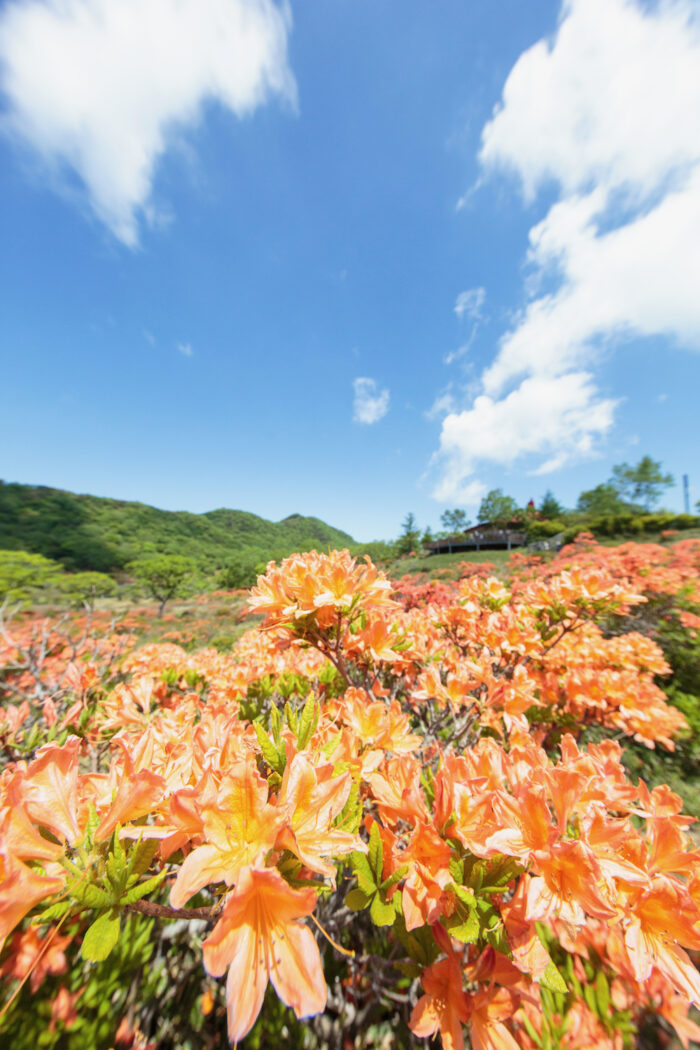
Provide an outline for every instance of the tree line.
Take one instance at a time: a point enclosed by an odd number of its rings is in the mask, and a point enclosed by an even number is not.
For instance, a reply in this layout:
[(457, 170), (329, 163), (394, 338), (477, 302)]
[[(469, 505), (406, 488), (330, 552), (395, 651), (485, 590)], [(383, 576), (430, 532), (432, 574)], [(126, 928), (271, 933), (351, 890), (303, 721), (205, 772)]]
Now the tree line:
[[(536, 507), (532, 501), (525, 507), (520, 506), (515, 499), (498, 488), (493, 489), (482, 499), (476, 517), (476, 524), (491, 522), (502, 524), (513, 523), (531, 527), (534, 522), (560, 522), (562, 528), (591, 519), (650, 514), (658, 504), (665, 490), (675, 483), (672, 474), (663, 471), (661, 462), (645, 454), (635, 466), (626, 462), (613, 466), (610, 479), (581, 493), (574, 509), (566, 509), (549, 489)], [(420, 530), (414, 513), (409, 513), (402, 524), (401, 533), (396, 543), (397, 552), (404, 555), (431, 542), (461, 533), (474, 524), (463, 508), (445, 509), (440, 518), (442, 529), (434, 532), (430, 527)], [(696, 506), (700, 511), (700, 500)]]

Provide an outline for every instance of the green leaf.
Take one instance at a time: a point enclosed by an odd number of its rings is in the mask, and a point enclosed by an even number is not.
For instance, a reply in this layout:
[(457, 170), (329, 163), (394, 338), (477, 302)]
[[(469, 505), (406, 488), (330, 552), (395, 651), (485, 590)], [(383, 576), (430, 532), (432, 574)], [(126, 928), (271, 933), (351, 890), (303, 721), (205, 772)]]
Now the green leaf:
[(379, 887), (380, 891), (384, 894), (392, 887), (404, 878), (409, 869), (409, 865), (402, 865), (391, 875), (382, 882)]
[(548, 989), (552, 991), (566, 994), (568, 990), (566, 983), (554, 963), (550, 960), (542, 977), (539, 982), (540, 986)]
[(391, 902), (383, 902), (378, 892), (372, 899), (370, 907), (370, 916), (374, 924), (378, 926), (385, 926), (393, 924), (396, 914), (395, 905)]
[(278, 862), (277, 866), (279, 871), (288, 881), (295, 880), (299, 874), (302, 868), (302, 863), (294, 854), (286, 850), (282, 857)]
[(371, 898), (358, 887), (350, 890), (345, 899), (345, 904), (351, 911), (360, 911), (367, 907)]
[(362, 802), (360, 796), (359, 787), (357, 783), (353, 783), (352, 787), (345, 805), (335, 821), (336, 826), (340, 829), (356, 833), (359, 829), (363, 811)]
[(523, 869), (510, 857), (501, 857), (489, 863), (488, 868), (483, 874), (483, 881), (481, 887), (481, 892), (496, 893), (501, 892)]
[(107, 878), (113, 891), (115, 898), (120, 897), (125, 888), (127, 879), (127, 871), (124, 852), (122, 847), (119, 856), (116, 852), (110, 855), (107, 859), (105, 867)]
[(462, 909), (445, 924), (451, 936), (464, 943), (475, 943), (479, 937), (480, 929), (480, 925), (477, 917), (475, 913), (470, 913), (464, 918), (461, 913)]
[(274, 745), (259, 722), (253, 722), (256, 734), (264, 759), (271, 768), (281, 773), (280, 765), (284, 766), (284, 761), (278, 750)]
[(595, 990), (599, 1016), (603, 1019), (609, 1018), (610, 1014), (610, 994), (608, 982), (606, 977), (601, 969), (596, 975), (595, 984)]
[(326, 757), (330, 757), (339, 746), (341, 739), (341, 734), (337, 733), (321, 746), (320, 750)]
[(369, 896), (375, 893), (377, 889), (377, 882), (371, 869), (366, 855), (358, 851), (353, 851), (350, 858), (354, 873), (357, 877), (359, 888)]
[(123, 870), (126, 866), (126, 856), (123, 844), (120, 838), (121, 825), (118, 823), (115, 830), (114, 837), (114, 843), (112, 852), (115, 859), (115, 870)]
[(401, 961), (394, 964), (396, 969), (398, 969), (403, 975), (412, 980), (421, 976), (422, 969), (416, 962)]
[[(448, 887), (455, 895), (462, 904), (466, 905), (470, 909), (475, 907), (477, 903), (474, 893), (470, 888), (457, 884), (453, 884)], [(490, 910), (492, 905), (486, 903), (486, 907)]]
[(140, 877), (145, 874), (148, 870), (159, 848), (159, 839), (139, 839), (132, 851), (129, 861), (128, 868), (128, 873), (130, 877), (134, 875)]
[(530, 1038), (537, 1047), (541, 1045), (540, 1039), (534, 1027), (529, 1019), (524, 1014), (523, 1010), (519, 1016)]
[(304, 705), (299, 722), (299, 726), (297, 734), (297, 745), (299, 750), (303, 750), (309, 741), (313, 730), (316, 710), (316, 700), (313, 693), (310, 693)]
[(507, 957), (512, 958), (512, 952), (506, 935), (504, 926), (500, 922), (498, 925), (490, 927), (482, 931), (484, 938), (494, 949)]
[(126, 905), (131, 904), (141, 899), (159, 887), (168, 872), (164, 871), (141, 883), (135, 886), (126, 893), (120, 900), (120, 905)]
[(63, 900), (56, 903), (43, 911), (33, 922), (37, 925), (56, 920), (61, 918), (72, 908), (72, 901)]
[(423, 926), (408, 933), (403, 918), (397, 917), (394, 926), (394, 932), (410, 958), (422, 968), (431, 965), (437, 957), (440, 951), (429, 926)]
[(74, 897), (81, 903), (91, 908), (100, 909), (105, 908), (110, 906), (112, 902), (112, 897), (103, 889), (93, 884), (80, 882), (70, 887), (70, 893)]
[(377, 886), (382, 879), (383, 863), (383, 847), (378, 825), (375, 821), (370, 829), (368, 858), (370, 867), (374, 873)]
[(102, 961), (107, 958), (115, 946), (119, 938), (120, 922), (119, 914), (111, 911), (102, 914), (93, 922), (84, 935), (81, 952), (84, 959), (94, 962)]
[(289, 702), (287, 700), (284, 710), (287, 723), (292, 732), (297, 733), (298, 725), (298, 718)]
[(85, 844), (88, 849), (92, 848), (94, 834), (100, 822), (100, 819), (94, 804), (90, 802), (89, 809), (89, 814), (85, 832)]
[(449, 871), (454, 883), (462, 885), (464, 878), (464, 861), (454, 856), (450, 860), (449, 867)]
[(274, 703), (270, 711), (270, 725), (275, 745), (279, 746), (281, 739), (281, 717), (279, 709)]

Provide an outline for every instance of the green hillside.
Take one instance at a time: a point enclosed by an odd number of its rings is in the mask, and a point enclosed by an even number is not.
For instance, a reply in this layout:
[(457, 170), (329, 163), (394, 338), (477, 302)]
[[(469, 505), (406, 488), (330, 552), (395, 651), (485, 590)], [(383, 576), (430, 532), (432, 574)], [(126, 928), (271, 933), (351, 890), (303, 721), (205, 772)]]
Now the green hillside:
[(62, 563), (67, 569), (118, 572), (131, 560), (150, 554), (180, 554), (194, 559), (203, 572), (213, 572), (225, 565), (230, 557), (239, 556), (258, 562), (281, 557), (296, 551), (354, 545), (352, 537), (316, 518), (293, 514), (276, 524), (244, 511), (220, 509), (203, 514), (166, 511), (139, 503), (77, 494), (62, 490), (0, 481), (0, 549), (22, 549), (38, 553)]

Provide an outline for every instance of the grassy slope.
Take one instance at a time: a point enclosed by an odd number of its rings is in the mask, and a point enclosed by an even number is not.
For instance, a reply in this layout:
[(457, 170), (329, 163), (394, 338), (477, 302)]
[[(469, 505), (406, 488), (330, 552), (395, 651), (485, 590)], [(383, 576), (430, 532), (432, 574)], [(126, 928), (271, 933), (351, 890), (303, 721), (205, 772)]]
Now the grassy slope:
[[(514, 551), (502, 550), (491, 550), (489, 551), (471, 551), (448, 554), (432, 554), (426, 555), (420, 554), (399, 558), (392, 562), (388, 568), (389, 575), (395, 578), (408, 574), (425, 573), (432, 577), (444, 570), (449, 570), (452, 575), (459, 564), (466, 562), (479, 564), (490, 563), (499, 568), (505, 565)], [(517, 548), (522, 551), (526, 548)]]
[(296, 514), (276, 523), (243, 511), (221, 509), (202, 514), (166, 511), (138, 503), (75, 494), (61, 490), (0, 482), (0, 548), (31, 550), (61, 562), (69, 569), (92, 569), (105, 572), (119, 571), (129, 560), (151, 553), (182, 554), (194, 559), (203, 571), (212, 571), (224, 565), (231, 556), (241, 555), (255, 562), (313, 548), (344, 547), (355, 543), (350, 535), (317, 519)]

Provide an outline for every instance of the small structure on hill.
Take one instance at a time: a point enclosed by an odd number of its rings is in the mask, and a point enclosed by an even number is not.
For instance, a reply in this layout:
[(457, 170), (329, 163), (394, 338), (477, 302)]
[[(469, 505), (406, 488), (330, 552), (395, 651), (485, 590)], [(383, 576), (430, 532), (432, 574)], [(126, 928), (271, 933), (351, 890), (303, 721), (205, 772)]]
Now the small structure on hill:
[(508, 522), (482, 522), (459, 533), (425, 544), (424, 549), (431, 553), (455, 553), (465, 551), (507, 549), (507, 550), (526, 545), (527, 541), (526, 532), (521, 521), (512, 521)]

